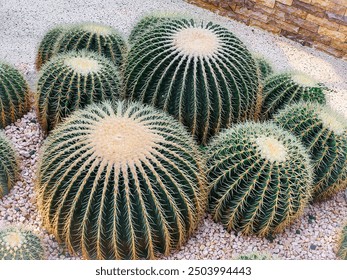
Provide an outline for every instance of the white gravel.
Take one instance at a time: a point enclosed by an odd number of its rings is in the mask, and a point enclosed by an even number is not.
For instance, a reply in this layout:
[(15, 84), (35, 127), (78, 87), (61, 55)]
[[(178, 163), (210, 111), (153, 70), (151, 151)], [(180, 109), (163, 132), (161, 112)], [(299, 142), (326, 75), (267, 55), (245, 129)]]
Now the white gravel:
[[(79, 1), (57, 0), (46, 1), (36, 0), (15, 0), (11, 1), (0, 1), (0, 59), (16, 65), (26, 76), (33, 87), (36, 77), (33, 65), (37, 46), (44, 33), (52, 26), (63, 23), (85, 21), (94, 21), (111, 25), (126, 35), (129, 34), (130, 28), (141, 16), (154, 11), (189, 12), (194, 17), (218, 22), (229, 28), (255, 52), (262, 54), (272, 63), (276, 71), (302, 71), (334, 90), (328, 94), (328, 101), (334, 109), (338, 110), (347, 117), (347, 62), (335, 58), (319, 51), (305, 47), (281, 37), (274, 36), (262, 30), (229, 20), (179, 0), (138, 0), (134, 1), (122, 0), (99, 0)], [(238, 236), (233, 232), (227, 233), (220, 224), (216, 224), (207, 215), (196, 233), (181, 250), (170, 255), (168, 259), (229, 259), (243, 253), (260, 251), (281, 259), (335, 259), (336, 242), (343, 223), (347, 217), (347, 204), (343, 191), (329, 201), (310, 206), (306, 209), (305, 214), (283, 233), (276, 236), (273, 241), (252, 237)], [(0, 224), (17, 223), (29, 225), (41, 233), (50, 259), (74, 259), (57, 244), (54, 238), (41, 228), (41, 220), (37, 213), (33, 188), (37, 159), (37, 152), (42, 142), (42, 134), (38, 124), (35, 113), (31, 111), (19, 121), (5, 129), (7, 134), (16, 146), (21, 158), (21, 179), (7, 196), (0, 200)]]

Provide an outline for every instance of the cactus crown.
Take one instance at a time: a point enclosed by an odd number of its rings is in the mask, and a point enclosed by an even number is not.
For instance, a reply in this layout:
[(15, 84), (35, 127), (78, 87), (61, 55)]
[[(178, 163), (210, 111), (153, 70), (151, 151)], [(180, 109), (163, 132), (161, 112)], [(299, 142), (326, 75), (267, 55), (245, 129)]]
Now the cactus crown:
[(114, 101), (118, 98), (120, 89), (120, 75), (118, 70), (115, 65), (107, 59), (95, 53), (84, 51), (79, 51), (58, 55), (47, 63), (41, 71), (37, 86), (38, 97), (37, 98), (37, 107), (40, 124), (47, 133), (72, 112), (77, 109), (82, 108), (91, 103), (106, 100), (110, 100)]
[(307, 148), (313, 161), (314, 171), (314, 190), (313, 194), (314, 200), (323, 200), (328, 198), (346, 186), (347, 180), (347, 122), (343, 116), (335, 112), (330, 107), (314, 103), (300, 102), (286, 107), (278, 112), (274, 117), (274, 121), (280, 126), (288, 130), (298, 137)]
[(44, 146), (40, 164), (36, 189), (38, 193), (39, 209), (44, 219), (44, 223), (60, 242), (65, 242), (72, 253), (80, 251), (86, 259), (125, 259), (154, 258), (160, 254), (167, 254), (173, 249), (179, 248), (195, 229), (205, 209), (206, 193), (204, 186), (204, 176), (200, 167), (198, 150), (191, 138), (181, 125), (171, 117), (142, 104), (120, 102), (114, 103), (104, 102), (100, 104), (94, 104), (76, 112), (52, 132)]
[(209, 145), (207, 165), (207, 174), (211, 189), (209, 196), (209, 208), (215, 221), (221, 221), (228, 231), (232, 229), (247, 234), (253, 233), (262, 236), (282, 231), (284, 227), (302, 213), (304, 207), (308, 202), (311, 196), (312, 184), (312, 172), (309, 158), (305, 149), (295, 137), (272, 123), (247, 123), (236, 125), (218, 135)]
[(122, 36), (114, 29), (112, 27), (95, 23), (86, 22), (86, 23), (77, 24), (66, 27), (66, 31), (62, 35), (57, 42), (55, 48), (55, 53), (65, 53), (71, 51), (85, 50), (95, 52), (106, 57), (112, 61), (116, 66), (120, 66), (123, 62), (127, 49), (126, 43)]
[(0, 260), (41, 260), (45, 259), (45, 254), (43, 246), (40, 237), (32, 231), (30, 229), (14, 227), (8, 227), (0, 229)]
[(27, 113), (30, 107), (29, 94), (29, 86), (20, 72), (9, 64), (0, 61), (0, 128), (3, 128), (8, 125), (16, 121), (20, 118), (26, 113)]
[(263, 94), (262, 115), (263, 119), (271, 118), (272, 116), (286, 105), (301, 101), (314, 102), (325, 104), (326, 100), (325, 95), (325, 86), (316, 82), (314, 79), (300, 72), (295, 72), (293, 73), (288, 73), (269, 76), (264, 82)]
[(3, 132), (0, 132), (0, 200), (4, 195), (8, 194), (12, 187), (13, 187), (19, 176), (19, 170), (18, 157), (16, 152), (12, 144)]
[(207, 23), (184, 19), (171, 19), (162, 22), (149, 30), (132, 45), (125, 70), (126, 97), (132, 100), (139, 100), (168, 112), (189, 128), (192, 134), (196, 136), (199, 143), (206, 144), (209, 138), (232, 123), (250, 117), (254, 117), (257, 101), (258, 81), (256, 65), (250, 53), (241, 41), (225, 28), (211, 22)]

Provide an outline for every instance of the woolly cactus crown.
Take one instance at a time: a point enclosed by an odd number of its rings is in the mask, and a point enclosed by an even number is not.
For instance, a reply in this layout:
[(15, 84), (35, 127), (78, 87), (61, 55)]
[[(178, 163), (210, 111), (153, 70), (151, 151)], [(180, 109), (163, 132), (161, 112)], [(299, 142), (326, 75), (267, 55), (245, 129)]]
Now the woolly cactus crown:
[(215, 134), (232, 123), (246, 118), (255, 116), (257, 101), (258, 81), (256, 65), (250, 53), (241, 41), (225, 28), (211, 22), (206, 23), (183, 19), (174, 19), (163, 23), (148, 31), (131, 48), (125, 70), (126, 97), (132, 100), (138, 100), (152, 105), (169, 113), (189, 128), (192, 134), (196, 136), (198, 141), (204, 144), (208, 141), (209, 137)]
[(274, 119), (276, 123), (296, 135), (308, 149), (313, 162), (315, 176), (314, 183), (315, 186), (313, 196), (315, 200), (322, 200), (328, 198), (340, 190), (346, 187), (347, 181), (347, 120), (341, 115), (335, 112), (326, 106), (315, 103), (310, 103), (301, 102), (291, 105), (280, 111), (275, 115)]
[(29, 86), (20, 72), (12, 66), (6, 63), (0, 61), (0, 128), (3, 128), (8, 125), (16, 121), (28, 112), (30, 106), (29, 97)]
[(8, 194), (12, 187), (13, 187), (19, 176), (19, 170), (18, 157), (16, 152), (11, 142), (3, 132), (0, 132), (0, 200), (4, 195)]
[(95, 23), (87, 23), (77, 24), (67, 27), (67, 29), (58, 41), (55, 50), (58, 53), (65, 53), (69, 51), (83, 50), (92, 51), (104, 56), (111, 60), (116, 66), (120, 66), (123, 63), (124, 57), (127, 51), (127, 46), (125, 41), (121, 35), (116, 30), (109, 26)]
[(263, 93), (262, 116), (265, 119), (271, 118), (279, 110), (289, 104), (301, 101), (307, 101), (316, 102), (324, 105), (326, 101), (324, 92), (326, 89), (325, 85), (320, 84), (310, 77), (303, 73), (297, 72), (274, 75), (267, 78), (264, 83)]
[(0, 260), (42, 260), (45, 258), (45, 254), (43, 246), (40, 237), (30, 229), (16, 227), (10, 226), (12, 227), (8, 227), (0, 229)]
[(37, 98), (37, 107), (39, 120), (45, 132), (48, 132), (72, 112), (77, 109), (82, 108), (93, 102), (108, 100), (117, 100), (119, 96), (120, 86), (119, 72), (115, 65), (105, 58), (95, 53), (82, 51), (58, 55), (50, 60), (43, 68), (40, 74), (37, 86), (38, 97)]
[(106, 102), (99, 104), (95, 104), (76, 112), (52, 132), (44, 146), (40, 164), (36, 189), (38, 193), (39, 209), (43, 217), (44, 223), (60, 242), (65, 242), (72, 253), (80, 251), (86, 259), (132, 259), (147, 258), (152, 259), (161, 254), (167, 255), (173, 249), (179, 248), (195, 229), (205, 209), (206, 193), (204, 182), (204, 174), (201, 170), (197, 148), (191, 138), (181, 125), (169, 116), (150, 107), (138, 104), (119, 102), (113, 104)]
[(209, 196), (209, 208), (215, 221), (221, 221), (228, 231), (232, 229), (247, 234), (253, 233), (260, 236), (264, 236), (282, 231), (287, 224), (291, 222), (302, 213), (304, 207), (310, 199), (312, 187), (312, 172), (309, 159), (306, 150), (296, 138), (286, 131), (271, 123), (243, 123), (224, 131), (210, 143), (209, 154), (207, 162), (207, 174), (211, 189)]

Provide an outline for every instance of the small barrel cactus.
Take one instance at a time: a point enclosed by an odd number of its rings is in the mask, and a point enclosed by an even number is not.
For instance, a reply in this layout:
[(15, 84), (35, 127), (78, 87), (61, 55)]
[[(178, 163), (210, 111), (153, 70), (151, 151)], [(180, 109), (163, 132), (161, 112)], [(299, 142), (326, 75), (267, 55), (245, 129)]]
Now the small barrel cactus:
[(261, 81), (265, 81), (266, 78), (272, 75), (273, 75), (273, 70), (271, 65), (264, 57), (257, 54), (253, 56), (255, 61), (259, 72), (260, 78)]
[(271, 260), (272, 258), (269, 254), (259, 253), (251, 253), (249, 254), (244, 254), (240, 255), (235, 259), (240, 260)]
[(261, 114), (263, 119), (267, 119), (272, 118), (275, 113), (289, 104), (301, 101), (310, 101), (322, 104), (326, 104), (325, 93), (325, 86), (316, 82), (313, 79), (302, 73), (286, 73), (284, 74), (272, 75), (265, 80), (263, 90), (263, 100)]
[(3, 128), (8, 125), (16, 121), (21, 118), (24, 114), (28, 112), (30, 106), (29, 93), (30, 95), (29, 87), (26, 81), (20, 72), (12, 66), (2, 62), (0, 62), (0, 128)]
[(40, 70), (43, 65), (48, 61), (49, 61), (54, 54), (55, 52), (55, 47), (60, 38), (63, 34), (66, 29), (66, 26), (57, 26), (47, 32), (40, 43), (37, 54), (36, 59), (36, 70)]
[(19, 170), (18, 157), (16, 152), (10, 141), (3, 132), (0, 132), (0, 199), (5, 195), (7, 195), (17, 180), (19, 176)]
[(341, 115), (333, 111), (328, 106), (312, 103), (299, 102), (299, 103), (287, 107), (279, 112), (274, 118), (276, 123), (291, 132), (299, 138), (309, 151), (312, 161), (314, 169), (314, 185), (313, 198), (315, 201), (324, 200), (347, 186), (347, 120)]
[(309, 158), (306, 150), (296, 138), (288, 132), (271, 123), (252, 123), (246, 122), (224, 131), (212, 141), (208, 153), (207, 168), (207, 175), (211, 190), (209, 196), (209, 209), (215, 221), (220, 221), (228, 231), (233, 230), (246, 234), (255, 234), (261, 236), (266, 236), (280, 232), (292, 221), (302, 213), (303, 209), (309, 201), (312, 189), (312, 170)]
[(37, 107), (39, 120), (45, 132), (49, 132), (58, 123), (76, 109), (82, 108), (91, 103), (106, 100), (115, 100), (119, 97), (120, 83), (119, 71), (115, 65), (107, 59), (95, 53), (89, 52), (81, 51), (79, 52), (71, 52), (64, 54), (58, 55), (50, 60), (43, 68), (40, 74), (37, 86)]
[(121, 35), (116, 30), (111, 27), (104, 25), (93, 23), (83, 23), (70, 26), (68, 28), (58, 40), (55, 51), (58, 53), (65, 53), (71, 51), (83, 50), (92, 51), (104, 56), (111, 60), (116, 66), (120, 66), (122, 64), (127, 51), (127, 46), (125, 41)]
[(41, 260), (45, 259), (45, 252), (42, 243), (41, 239), (36, 233), (29, 229), (11, 226), (10, 227), (0, 228), (0, 260)]
[(346, 223), (342, 230), (340, 238), (338, 245), (337, 257), (340, 259), (345, 260), (347, 260), (347, 225)]
[(157, 14), (148, 15), (144, 17), (133, 27), (129, 36), (129, 42), (132, 44), (136, 43), (137, 40), (142, 38), (142, 37), (146, 32), (156, 28), (159, 25), (167, 21), (169, 21), (175, 19), (179, 19), (178, 15), (174, 14), (165, 13), (163, 14), (155, 13)]
[(43, 216), (44, 224), (56, 237), (60, 242), (64, 242), (72, 253), (81, 252), (85, 259), (152, 259), (161, 254), (167, 255), (171, 250), (179, 248), (194, 231), (203, 215), (207, 198), (204, 175), (199, 162), (200, 158), (197, 146), (181, 124), (168, 115), (141, 104), (118, 101), (114, 103), (106, 102), (91, 105), (84, 109), (76, 112), (50, 134), (44, 146), (41, 158), (36, 189), (38, 196), (39, 210)]
[(192, 133), (200, 143), (205, 144), (209, 138), (232, 123), (254, 115), (257, 103), (258, 81), (256, 64), (252, 56), (243, 43), (225, 28), (212, 22), (204, 23), (183, 19), (174, 19), (156, 26), (156, 28), (146, 32), (131, 48), (125, 68), (125, 74), (126, 98), (150, 104), (169, 113), (189, 128)]

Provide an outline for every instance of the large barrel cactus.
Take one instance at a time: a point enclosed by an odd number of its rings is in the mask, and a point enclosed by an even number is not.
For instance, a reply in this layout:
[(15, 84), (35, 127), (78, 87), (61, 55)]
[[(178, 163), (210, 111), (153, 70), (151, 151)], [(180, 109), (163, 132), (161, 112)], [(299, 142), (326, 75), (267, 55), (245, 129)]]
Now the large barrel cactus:
[(125, 103), (120, 101), (113, 104), (107, 102), (91, 105), (85, 109), (76, 112), (50, 134), (44, 146), (41, 158), (36, 189), (38, 196), (39, 208), (45, 225), (56, 237), (60, 242), (64, 242), (72, 253), (81, 251), (84, 258), (91, 259), (152, 259), (161, 254), (167, 255), (173, 249), (178, 249), (194, 231), (204, 211), (207, 197), (205, 186), (204, 174), (200, 167), (198, 150), (190, 136), (181, 125), (171, 117), (150, 107), (135, 103)]
[(0, 62), (0, 128), (3, 128), (8, 125), (16, 121), (22, 117), (26, 113), (27, 113), (30, 107), (29, 92), (29, 86), (20, 72), (12, 66), (6, 63)]
[(7, 195), (17, 180), (19, 176), (19, 170), (18, 157), (16, 152), (10, 141), (3, 132), (0, 132), (0, 199), (5, 195)]
[(48, 31), (44, 36), (40, 44), (37, 52), (36, 61), (35, 65), (37, 70), (40, 70), (43, 65), (48, 61), (49, 61), (54, 54), (55, 52), (55, 47), (60, 38), (63, 35), (64, 31), (68, 28), (65, 26), (57, 26)]
[(314, 166), (314, 189), (313, 196), (314, 200), (324, 200), (347, 186), (347, 120), (341, 115), (335, 112), (326, 106), (315, 103), (307, 103), (301, 102), (297, 104), (289, 106), (279, 112), (274, 118), (276, 123), (296, 135), (308, 149)]
[(41, 260), (45, 259), (45, 252), (42, 243), (41, 239), (36, 233), (29, 229), (11, 226), (0, 229), (0, 260)]
[(340, 238), (338, 245), (337, 257), (340, 259), (345, 260), (347, 260), (347, 225), (346, 223), (342, 230)]
[(323, 84), (318, 83), (308, 76), (302, 73), (286, 73), (271, 76), (265, 80), (263, 90), (263, 100), (261, 114), (263, 119), (267, 119), (272, 118), (275, 113), (289, 104), (301, 101), (307, 101), (316, 102), (322, 104), (326, 104), (325, 93), (326, 88)]
[(82, 51), (78, 52), (70, 52), (66, 54), (59, 55), (49, 61), (43, 68), (40, 74), (37, 86), (37, 107), (39, 120), (45, 132), (48, 132), (72, 112), (91, 103), (106, 100), (115, 100), (119, 97), (120, 85), (119, 71), (115, 65), (107, 59), (95, 53)]
[(210, 137), (229, 125), (233, 122), (239, 121), (255, 115), (257, 102), (258, 82), (257, 70), (254, 59), (243, 43), (225, 28), (212, 22), (204, 23), (183, 19), (174, 19), (163, 23), (148, 31), (132, 46), (125, 69), (125, 75), (126, 97), (132, 100), (137, 100), (152, 105), (169, 113), (190, 129), (200, 143), (205, 144)]
[(209, 209), (215, 221), (220, 221), (228, 231), (233, 230), (246, 234), (255, 234), (261, 236), (265, 236), (280, 232), (291, 222), (300, 215), (311, 197), (312, 185), (312, 170), (307, 152), (300, 142), (288, 132), (271, 123), (252, 123), (246, 122), (224, 131), (211, 142), (208, 154), (207, 167), (207, 175), (211, 190), (209, 196)]
[(111, 60), (116, 66), (120, 66), (122, 64), (127, 51), (127, 46), (125, 41), (121, 35), (116, 30), (111, 27), (104, 25), (93, 23), (85, 23), (69, 26), (68, 28), (58, 40), (55, 51), (58, 53), (65, 53), (69, 51), (83, 50), (92, 51), (104, 56)]

